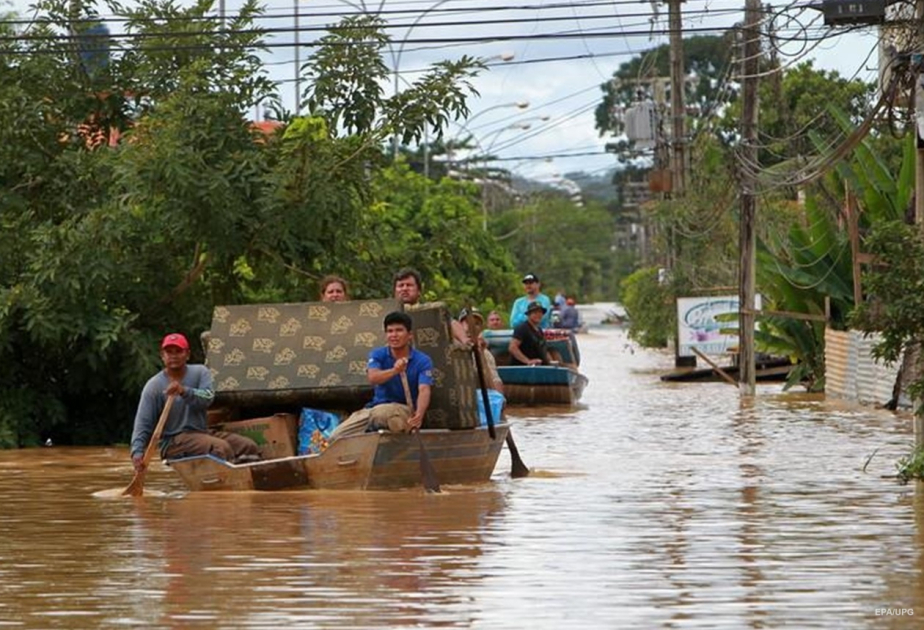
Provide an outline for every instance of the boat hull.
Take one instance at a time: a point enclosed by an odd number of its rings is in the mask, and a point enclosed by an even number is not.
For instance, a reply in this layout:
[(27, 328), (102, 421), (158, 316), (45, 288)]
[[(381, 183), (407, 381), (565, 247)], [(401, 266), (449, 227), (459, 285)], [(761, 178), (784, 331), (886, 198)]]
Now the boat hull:
[(572, 405), (579, 401), (588, 381), (586, 377), (573, 368), (564, 366), (498, 366), (498, 373), (504, 384), (504, 394), (509, 404), (528, 404), (532, 405), (551, 404), (561, 404)]
[[(335, 440), (324, 453), (287, 457), (245, 464), (233, 464), (211, 455), (197, 456), (167, 461), (191, 491), (267, 491), (313, 489), (348, 490), (387, 490), (421, 486), (420, 449), (416, 435), (382, 431)], [(505, 423), (496, 427), (496, 439), (492, 440), (485, 428), (457, 430), (424, 430), (419, 433), (440, 484), (470, 484), (487, 482), (491, 476), (509, 428)]]

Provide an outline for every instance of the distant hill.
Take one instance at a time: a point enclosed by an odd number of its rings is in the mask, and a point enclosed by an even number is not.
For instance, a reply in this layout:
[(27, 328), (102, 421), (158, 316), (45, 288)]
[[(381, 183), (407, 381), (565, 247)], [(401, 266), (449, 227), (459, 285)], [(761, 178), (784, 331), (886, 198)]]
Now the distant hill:
[[(614, 168), (602, 174), (596, 175), (588, 174), (581, 171), (577, 172), (567, 173), (564, 177), (573, 181), (581, 188), (582, 195), (587, 199), (593, 199), (603, 203), (611, 202), (617, 199), (617, 192), (611, 180), (616, 169)], [(513, 174), (511, 185), (517, 190), (529, 193), (556, 188), (547, 182), (523, 178)]]

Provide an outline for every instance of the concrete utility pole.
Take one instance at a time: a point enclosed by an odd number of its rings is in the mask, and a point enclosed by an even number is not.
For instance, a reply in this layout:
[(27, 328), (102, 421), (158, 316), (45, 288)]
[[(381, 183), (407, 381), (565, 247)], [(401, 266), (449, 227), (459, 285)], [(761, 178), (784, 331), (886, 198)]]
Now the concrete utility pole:
[(756, 169), (758, 154), (756, 145), (758, 116), (757, 93), (760, 47), (760, 0), (746, 0), (745, 15), (745, 25), (743, 30), (742, 91), (741, 145), (740, 149), (741, 177), (741, 212), (739, 230), (739, 389), (742, 396), (753, 396), (755, 392), (756, 370), (754, 346), (755, 312), (755, 288), (756, 246), (755, 242), (756, 188)]
[(669, 0), (670, 62), (672, 135), (671, 144), (672, 196), (682, 196), (685, 189), (685, 135), (684, 122), (685, 114), (684, 97), (685, 75), (682, 33), (681, 4), (685, 0)]

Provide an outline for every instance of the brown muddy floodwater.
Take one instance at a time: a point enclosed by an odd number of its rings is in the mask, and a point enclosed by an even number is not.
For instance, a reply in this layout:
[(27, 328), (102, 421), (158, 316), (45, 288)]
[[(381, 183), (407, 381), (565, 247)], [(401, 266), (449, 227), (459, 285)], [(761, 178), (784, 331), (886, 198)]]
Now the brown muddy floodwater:
[(921, 491), (886, 478), (913, 443), (909, 418), (760, 385), (757, 398), (742, 404), (737, 389), (725, 384), (665, 384), (657, 377), (672, 367), (672, 356), (631, 349), (619, 330), (598, 328), (579, 338), (589, 386), (579, 409), (528, 408), (511, 411), (516, 441), (533, 477), (509, 480), (509, 458), (505, 450), (490, 485), (452, 488), (438, 496), (416, 491), (187, 495), (172, 472), (158, 465), (147, 477), (146, 488), (163, 494), (139, 499), (100, 499), (93, 493), (127, 485), (133, 475), (125, 449), (56, 447), (0, 453), (0, 628), (483, 628), (487, 629), (634, 628), (924, 628), (924, 502)]

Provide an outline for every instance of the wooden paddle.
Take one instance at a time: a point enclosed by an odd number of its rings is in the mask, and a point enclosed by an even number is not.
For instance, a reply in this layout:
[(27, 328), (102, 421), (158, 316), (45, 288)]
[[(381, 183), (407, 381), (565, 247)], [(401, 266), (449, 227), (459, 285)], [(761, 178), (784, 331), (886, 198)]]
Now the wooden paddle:
[(121, 494), (124, 496), (142, 496), (144, 491), (144, 479), (149, 463), (153, 457), (154, 452), (158, 450), (159, 446), (158, 444), (171, 408), (174, 401), (175, 395), (169, 395), (145, 450), (142, 459), (142, 465), (141, 470), (135, 472), (134, 478)]
[(489, 435), (492, 440), (496, 439), (496, 434), (494, 426), (493, 415), (490, 406), (483, 364), (483, 357), (478, 346), (478, 338), (472, 318), (471, 307), (465, 315), (465, 320), (469, 339), (472, 344), (473, 354), (480, 386), (482, 399), (485, 409), (488, 431)]
[[(473, 350), (482, 398), (490, 437), (496, 439), (494, 427), (493, 414), (490, 404), (483, 364), (483, 360), (471, 318), (471, 308), (466, 316), (466, 323), (470, 340), (473, 340)], [(521, 458), (511, 433), (509, 429), (505, 440), (511, 455), (511, 477), (520, 478), (528, 476), (530, 471)]]
[[(429, 492), (440, 493), (441, 491), (436, 475), (435, 470), (429, 457), (418, 429), (412, 429), (416, 435), (420, 453), (420, 465), (422, 481), (424, 488)], [(412, 415), (416, 412), (406, 373), (401, 371), (400, 375), (406, 399), (406, 402)]]

